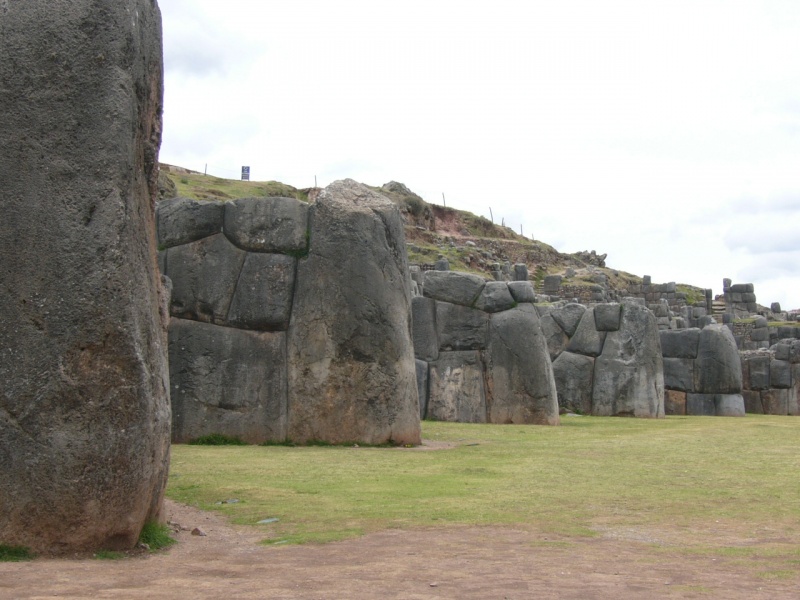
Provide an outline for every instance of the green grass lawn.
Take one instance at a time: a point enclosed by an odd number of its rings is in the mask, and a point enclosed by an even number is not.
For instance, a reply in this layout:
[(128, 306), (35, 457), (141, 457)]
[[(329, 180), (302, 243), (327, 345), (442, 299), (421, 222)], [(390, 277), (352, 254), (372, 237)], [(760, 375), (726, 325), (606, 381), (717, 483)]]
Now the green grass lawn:
[[(268, 544), (331, 541), (382, 529), (458, 525), (522, 525), (561, 535), (596, 536), (598, 528), (642, 526), (680, 528), (702, 527), (710, 523), (745, 523), (753, 532), (764, 527), (781, 529), (789, 537), (800, 535), (800, 418), (752, 415), (744, 418), (672, 417), (662, 420), (584, 417), (564, 417), (560, 427), (479, 425), (423, 422), (423, 438), (456, 443), (454, 448), (430, 451), (389, 448), (297, 447), (173, 446), (171, 471), (167, 495), (174, 500), (225, 513), (236, 523), (262, 527)], [(255, 525), (260, 520), (278, 518), (268, 525)], [(218, 504), (234, 498), (239, 502)]]

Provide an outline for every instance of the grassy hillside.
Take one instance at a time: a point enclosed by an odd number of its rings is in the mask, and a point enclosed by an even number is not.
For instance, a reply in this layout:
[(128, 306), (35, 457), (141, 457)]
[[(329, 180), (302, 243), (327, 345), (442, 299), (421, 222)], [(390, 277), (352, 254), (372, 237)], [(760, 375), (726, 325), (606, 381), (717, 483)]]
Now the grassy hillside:
[[(497, 263), (525, 263), (533, 280), (539, 282), (548, 274), (564, 275), (568, 268), (576, 271), (569, 284), (579, 287), (593, 285), (595, 273), (605, 273), (610, 289), (624, 289), (631, 284), (641, 283), (641, 277), (617, 269), (589, 264), (578, 255), (562, 253), (543, 241), (528, 238), (507, 227), (466, 211), (429, 203), (402, 184), (394, 181), (380, 186), (367, 186), (386, 196), (398, 205), (405, 218), (409, 260), (413, 264), (431, 264), (441, 256), (448, 258), (453, 270), (467, 271), (488, 275)], [(180, 196), (201, 200), (229, 200), (242, 197), (287, 196), (307, 201), (312, 189), (300, 189), (275, 181), (243, 181), (219, 178), (162, 163), (162, 189), (162, 197)], [(681, 289), (691, 300), (704, 298), (703, 289), (682, 283)]]

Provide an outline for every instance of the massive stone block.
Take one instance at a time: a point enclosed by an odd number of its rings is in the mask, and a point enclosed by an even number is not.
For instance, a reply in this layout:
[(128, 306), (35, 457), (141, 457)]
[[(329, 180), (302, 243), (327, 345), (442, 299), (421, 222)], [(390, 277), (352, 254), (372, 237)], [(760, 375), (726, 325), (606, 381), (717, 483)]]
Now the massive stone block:
[(480, 352), (476, 351), (441, 352), (438, 360), (430, 363), (428, 390), (427, 418), (435, 420), (454, 422), (483, 423), (487, 422), (487, 410), (483, 363)]
[(170, 418), (166, 357), (165, 314), (155, 254), (154, 202), (156, 197), (161, 123), (162, 75), (160, 14), (153, 0), (45, 2), (43, 0), (0, 2), (0, 168), (4, 213), (0, 223), (0, 468), (0, 543), (26, 546), (42, 552), (133, 548), (144, 522), (160, 518), (168, 467)]
[(562, 308), (556, 309), (550, 313), (552, 317), (568, 337), (572, 337), (575, 333), (578, 326), (583, 316), (587, 310), (585, 306), (579, 304), (571, 303)]
[(282, 254), (266, 254), (248, 253), (241, 269), (227, 315), (227, 324), (234, 327), (255, 330), (284, 331), (288, 328), (294, 288), (296, 259)]
[(308, 204), (292, 198), (270, 197), (268, 198), (245, 198), (232, 201), (225, 205), (224, 222), (224, 232), (230, 241), (241, 249), (256, 252), (303, 254), (307, 249), (309, 240), (308, 223)]
[(677, 390), (686, 392), (690, 392), (694, 390), (694, 362), (692, 359), (663, 357), (664, 379), (664, 384), (667, 389)]
[(436, 305), (436, 318), (437, 336), (440, 350), (449, 351), (485, 349), (487, 343), (489, 315), (483, 311), (455, 304), (438, 301)]
[(420, 442), (419, 407), (411, 329), (411, 295), (402, 218), (397, 207), (388, 199), (351, 180), (334, 182), (321, 192), (309, 215), (310, 247), (307, 256), (298, 261), (296, 287), (288, 337), (289, 414), (288, 437), (297, 442), (311, 441), (415, 444)]
[(515, 306), (516, 302), (510, 292), (506, 282), (496, 281), (494, 282), (487, 282), (475, 303), (475, 307), (483, 311), (490, 313), (496, 313), (501, 311), (505, 311)]
[(697, 328), (691, 328), (680, 330), (664, 330), (660, 331), (660, 339), (662, 350), (662, 356), (668, 358), (695, 359), (697, 355), (701, 330)]
[(594, 358), (566, 351), (561, 353), (553, 363), (553, 370), (557, 391), (559, 407), (565, 410), (572, 411), (582, 414), (591, 414), (594, 367)]
[(218, 201), (200, 201), (178, 197), (159, 202), (156, 213), (157, 221), (158, 245), (162, 249), (185, 244), (222, 232), (225, 204)]
[(559, 415), (556, 388), (546, 342), (539, 323), (539, 318), (533, 306), (526, 304), (517, 308), (492, 315), (489, 327), (489, 342), (486, 355), (487, 395), (488, 421), (494, 423), (520, 423), (555, 425), (559, 424)]
[(287, 413), (286, 333), (254, 332), (180, 319), (172, 319), (169, 331), (170, 382), (173, 412), (173, 442), (184, 443), (205, 435), (218, 434), (239, 438), (249, 443), (286, 440)]
[(695, 392), (706, 394), (741, 394), (742, 388), (742, 374), (741, 365), (736, 343), (730, 330), (725, 325), (709, 325), (701, 330), (697, 357), (695, 365)]
[(167, 249), (163, 273), (171, 278), (173, 287), (171, 303), (171, 314), (175, 317), (225, 325), (231, 304), (247, 253), (235, 247), (221, 233), (191, 243)]
[(569, 342), (569, 338), (554, 318), (553, 319), (552, 312), (541, 317), (540, 322), (540, 326), (545, 337), (548, 349), (549, 356), (551, 361), (555, 360), (564, 350)]
[(412, 332), (415, 355), (417, 359), (429, 362), (438, 359), (439, 349), (436, 322), (436, 300), (420, 296), (412, 297)]
[(566, 350), (575, 353), (596, 357), (602, 353), (607, 333), (597, 331), (595, 323), (594, 310), (590, 309), (584, 313), (574, 335), (569, 341)]
[(618, 415), (659, 418), (664, 416), (664, 386), (663, 365), (657, 324), (654, 315), (646, 308), (634, 303), (623, 303), (621, 307), (619, 331), (608, 332), (603, 348), (603, 353), (596, 359), (592, 405), (592, 413), (599, 416)]
[(479, 276), (472, 274), (448, 271), (430, 271), (426, 273), (423, 289), (424, 296), (433, 298), (440, 301), (472, 307), (485, 286), (485, 280)]

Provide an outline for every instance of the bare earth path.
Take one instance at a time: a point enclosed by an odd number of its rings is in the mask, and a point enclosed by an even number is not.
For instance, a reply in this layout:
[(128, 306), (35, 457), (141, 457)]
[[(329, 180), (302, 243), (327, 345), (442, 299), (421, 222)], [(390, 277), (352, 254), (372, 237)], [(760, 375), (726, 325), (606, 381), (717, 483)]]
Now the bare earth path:
[[(673, 532), (659, 532), (667, 537), (653, 538), (652, 532), (610, 531), (598, 538), (558, 538), (537, 532), (506, 528), (459, 528), (381, 532), (356, 539), (319, 546), (258, 546), (263, 534), (251, 528), (231, 526), (218, 515), (167, 502), (169, 520), (189, 528), (200, 527), (208, 536), (193, 536), (186, 530), (177, 534), (179, 543), (166, 552), (120, 560), (76, 559), (66, 560), (40, 559), (25, 563), (0, 563), (0, 598), (51, 598), (259, 598), (312, 599), (442, 599), (612, 598), (616, 600), (651, 598), (797, 599), (800, 595), (800, 567), (797, 561), (780, 560), (781, 575), (775, 580), (763, 575), (770, 570), (770, 560), (685, 553), (664, 542)], [(791, 541), (777, 537), (759, 542), (784, 545)], [(794, 565), (787, 574), (786, 564)]]

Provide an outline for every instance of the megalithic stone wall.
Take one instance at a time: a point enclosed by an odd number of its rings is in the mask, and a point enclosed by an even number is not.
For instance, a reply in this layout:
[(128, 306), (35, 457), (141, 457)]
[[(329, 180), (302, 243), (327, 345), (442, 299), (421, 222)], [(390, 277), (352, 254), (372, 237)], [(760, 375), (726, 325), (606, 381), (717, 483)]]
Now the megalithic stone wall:
[(522, 423), (558, 425), (559, 417), (555, 383), (546, 343), (533, 302), (534, 292), (530, 281), (488, 282), (476, 275), (446, 271), (433, 271), (423, 274), (422, 294), (412, 300), (414, 341), (417, 363), (421, 415), (431, 419), (457, 422)]
[(767, 350), (747, 351), (740, 353), (744, 388), (743, 393), (746, 412), (758, 414), (793, 415), (800, 415), (800, 339), (782, 339)]
[(725, 325), (711, 324), (701, 329), (693, 328), (682, 330), (664, 331), (660, 332), (664, 366), (665, 394), (665, 409), (667, 414), (678, 415), (732, 416), (744, 416), (745, 406), (742, 394), (742, 370), (735, 340), (729, 329)]
[(26, 546), (44, 552), (133, 548), (145, 521), (159, 519), (168, 469), (170, 416), (166, 356), (166, 314), (159, 315), (161, 284), (156, 266), (153, 211), (161, 130), (162, 66), (160, 13), (154, 0), (120, 0), (112, 2), (27, 0), (0, 3), (0, 175), (4, 209), (0, 225), (0, 523), (0, 543)]
[(351, 180), (330, 184), (311, 205), (289, 198), (249, 198), (228, 202), (200, 202), (178, 198), (159, 203), (158, 218), (161, 268), (172, 282), (171, 321), (169, 336), (174, 442), (184, 442), (210, 434), (222, 434), (253, 443), (290, 440), (301, 444), (309, 441), (414, 444), (420, 441), (415, 368), (410, 327), (410, 287), (401, 214), (390, 200)]
[(621, 303), (599, 304), (590, 308), (575, 303), (559, 308), (537, 306), (541, 313), (542, 327), (547, 338), (558, 394), (559, 404), (563, 410), (598, 416), (629, 416), (649, 418), (664, 417), (664, 387), (663, 370), (656, 318), (640, 301), (625, 301)]

